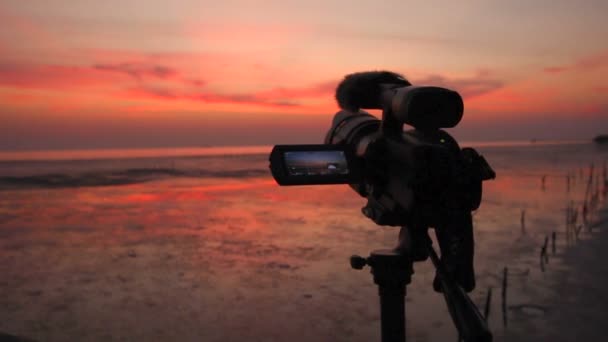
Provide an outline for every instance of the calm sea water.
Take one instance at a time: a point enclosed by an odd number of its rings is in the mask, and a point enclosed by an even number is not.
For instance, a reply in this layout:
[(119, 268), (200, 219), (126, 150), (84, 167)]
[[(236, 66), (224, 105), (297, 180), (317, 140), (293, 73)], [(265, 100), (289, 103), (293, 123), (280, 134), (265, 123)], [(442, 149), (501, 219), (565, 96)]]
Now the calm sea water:
[[(4, 275), (0, 285), (0, 330), (46, 340), (99, 340), (108, 338), (134, 340), (166, 340), (170, 339), (220, 341), (243, 339), (264, 341), (275, 340), (367, 341), (378, 340), (379, 320), (376, 289), (368, 272), (350, 270), (347, 259), (352, 253), (365, 255), (375, 248), (392, 247), (396, 241), (397, 229), (377, 227), (359, 213), (365, 201), (346, 186), (278, 187), (268, 173), (267, 147), (250, 148), (125, 151), (18, 153), (0, 153), (0, 273)], [(581, 207), (592, 165), (598, 180), (608, 158), (608, 150), (586, 143), (516, 144), (483, 144), (477, 147), (497, 172), (497, 180), (484, 183), (484, 200), (475, 215), (476, 263), (478, 286), (471, 298), (482, 304), (488, 287), (500, 287), (502, 267), (509, 267), (516, 276), (526, 274), (528, 287), (512, 293), (512, 300), (527, 303), (548, 292), (534, 275), (538, 270), (538, 249), (545, 237), (556, 231), (559, 249), (567, 248), (564, 235), (565, 206), (570, 202)], [(421, 341), (456, 339), (442, 297), (432, 291), (433, 268), (420, 262), (408, 291), (408, 333), (411, 339)], [(489, 321), (501, 335), (499, 315)], [(520, 219), (524, 209), (526, 224), (522, 230)]]

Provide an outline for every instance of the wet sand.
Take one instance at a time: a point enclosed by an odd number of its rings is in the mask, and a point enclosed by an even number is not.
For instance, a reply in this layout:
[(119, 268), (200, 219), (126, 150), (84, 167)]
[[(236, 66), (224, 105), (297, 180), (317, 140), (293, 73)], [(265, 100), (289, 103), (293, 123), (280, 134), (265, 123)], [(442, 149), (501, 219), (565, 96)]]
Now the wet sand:
[[(365, 201), (346, 186), (306, 187), (278, 187), (269, 177), (247, 172), (247, 177), (176, 177), (116, 186), (5, 189), (0, 196), (0, 331), (44, 341), (238, 341), (378, 341), (380, 330), (378, 294), (369, 271), (350, 270), (348, 259), (352, 254), (366, 255), (373, 249), (392, 247), (396, 241), (398, 229), (376, 227), (359, 212)], [(571, 201), (581, 205), (589, 170), (582, 168), (597, 152), (581, 153), (576, 145), (554, 153), (545, 148), (499, 149), (487, 152), (501, 177), (485, 184), (483, 205), (475, 214), (477, 288), (471, 294), (473, 301), (482, 307), (489, 287), (494, 290), (489, 323), (497, 341), (571, 341), (581, 336), (602, 340), (602, 318), (608, 315), (604, 289), (608, 284), (603, 260), (608, 248), (608, 234), (605, 222), (591, 233), (581, 232), (581, 242), (567, 245), (564, 235), (564, 206)], [(434, 271), (430, 262), (416, 263), (407, 298), (407, 332), (409, 341), (456, 341), (456, 333), (441, 295), (432, 291)], [(242, 161), (236, 158), (214, 160), (222, 169), (255, 170), (268, 167), (265, 158)], [(539, 250), (545, 237), (555, 231), (558, 235), (556, 255), (551, 254), (544, 273), (539, 268)], [(503, 328), (500, 292), (502, 268), (509, 267), (508, 326)], [(181, 162), (214, 170), (208, 160), (185, 159)], [(566, 189), (565, 174), (577, 170), (570, 188)], [(520, 212), (526, 209), (526, 230), (520, 228)], [(548, 174), (546, 188), (540, 188), (540, 175)], [(61, 166), (72, 170), (73, 164)]]
[[(345, 208), (357, 207), (359, 201), (343, 186), (313, 192), (304, 188), (285, 190), (264, 179), (256, 183), (250, 181), (192, 186), (189, 180), (184, 188), (174, 182), (127, 187), (64, 189), (45, 193), (9, 192), (3, 207), (9, 207), (3, 217), (0, 266), (0, 331), (43, 341), (170, 341), (232, 341), (245, 339), (255, 341), (371, 341), (378, 337), (377, 291), (368, 272), (351, 271), (347, 259), (354, 252), (368, 253), (370, 240), (379, 247), (395, 243), (396, 231), (379, 229)], [(347, 200), (338, 205), (328, 207), (324, 202), (343, 197)], [(274, 211), (286, 199), (291, 204)], [(425, 289), (418, 294), (429, 293), (430, 277)]]
[(608, 209), (603, 209), (599, 214), (591, 232), (585, 232), (578, 243), (563, 250), (547, 266), (546, 271), (534, 285), (540, 287), (532, 291), (528, 288), (532, 285), (520, 281), (515, 283), (516, 291), (523, 291), (535, 305), (527, 306), (513, 302), (509, 311), (512, 324), (498, 335), (498, 341), (601, 341), (607, 340), (606, 319), (608, 311)]
[[(375, 240), (378, 247), (391, 244), (396, 233), (368, 225), (351, 227), (340, 226), (346, 218), (333, 211), (333, 232), (300, 228), (315, 225), (314, 220), (275, 215), (286, 226), (296, 227), (292, 237), (298, 244), (290, 243), (284, 234), (247, 230), (246, 226), (238, 226), (239, 218), (232, 218), (233, 225), (215, 227), (196, 224), (178, 231), (162, 232), (135, 225), (107, 232), (74, 227), (45, 231), (2, 230), (3, 256), (0, 260), (0, 270), (4, 276), (0, 282), (0, 331), (44, 341), (132, 341), (232, 341), (245, 339), (255, 341), (379, 341), (379, 322), (377, 290), (368, 271), (351, 271), (346, 261), (351, 252), (361, 252), (361, 241)], [(608, 225), (604, 222), (591, 233), (581, 233), (582, 242), (568, 246), (561, 244), (543, 273), (537, 268), (535, 248), (509, 261), (508, 328), (503, 328), (500, 310), (499, 268), (482, 268), (479, 272), (479, 287), (471, 295), (479, 306), (484, 302), (486, 284), (495, 285), (490, 322), (496, 341), (572, 341), (583, 336), (602, 341), (607, 305), (608, 266), (600, 260), (608, 256)], [(442, 298), (431, 290), (433, 271), (429, 262), (416, 264), (413, 283), (408, 287), (407, 308), (408, 338), (412, 341), (436, 341), (453, 340), (456, 335)], [(331, 248), (312, 243), (321, 236)], [(319, 208), (321, 218), (330, 214)]]

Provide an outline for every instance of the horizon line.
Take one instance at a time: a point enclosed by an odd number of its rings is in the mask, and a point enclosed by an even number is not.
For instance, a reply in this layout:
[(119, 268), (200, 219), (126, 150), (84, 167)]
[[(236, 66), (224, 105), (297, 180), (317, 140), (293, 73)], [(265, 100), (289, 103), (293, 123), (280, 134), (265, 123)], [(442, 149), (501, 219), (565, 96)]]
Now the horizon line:
[[(47, 161), (90, 160), (117, 159), (139, 158), (172, 157), (217, 156), (226, 155), (246, 155), (270, 153), (272, 145), (208, 145), (204, 146), (162, 147), (150, 147), (136, 148), (128, 147), (106, 148), (72, 149), (20, 150), (0, 150), (0, 161), (4, 162), (19, 161)], [(459, 142), (459, 146), (488, 147), (520, 147), (554, 145), (591, 144), (593, 140), (579, 140), (532, 139), (528, 140), (470, 140)]]

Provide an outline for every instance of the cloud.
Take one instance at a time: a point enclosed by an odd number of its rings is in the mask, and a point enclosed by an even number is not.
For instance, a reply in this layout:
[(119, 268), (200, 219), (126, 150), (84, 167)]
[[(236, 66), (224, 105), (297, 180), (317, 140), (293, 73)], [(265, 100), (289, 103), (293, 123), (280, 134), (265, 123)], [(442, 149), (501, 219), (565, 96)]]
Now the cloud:
[[(57, 89), (72, 89), (76, 92), (94, 94), (111, 97), (119, 101), (126, 99), (130, 101), (162, 101), (171, 106), (182, 106), (177, 101), (195, 102), (211, 104), (225, 104), (248, 105), (281, 108), (299, 108), (314, 112), (331, 110), (334, 106), (333, 95), (339, 79), (312, 83), (308, 85), (285, 87), (258, 86), (258, 90), (240, 92), (232, 90), (243, 85), (242, 79), (236, 79), (233, 84), (222, 82), (225, 78), (219, 77), (212, 72), (203, 79), (197, 76), (202, 70), (195, 73), (174, 68), (158, 62), (133, 62), (99, 63), (86, 66), (43, 65), (4, 63), (0, 62), (0, 85), (18, 88)], [(417, 84), (427, 84), (447, 87), (457, 90), (467, 99), (491, 92), (502, 87), (504, 82), (492, 77), (491, 72), (481, 71), (474, 76), (467, 78), (452, 78), (438, 74), (428, 75), (413, 81)], [(256, 78), (246, 81), (252, 84), (247, 88), (255, 89)], [(267, 83), (271, 80), (260, 80)], [(217, 86), (218, 80), (222, 86)], [(276, 84), (276, 80), (271, 81)]]
[(40, 65), (9, 63), (4, 63), (0, 62), (0, 85), (21, 88), (53, 89), (60, 88), (62, 89), (105, 84), (112, 84), (117, 81), (116, 77), (92, 69), (88, 67), (76, 66), (54, 65)]
[(199, 79), (186, 79), (188, 80), (183, 80), (187, 83), (192, 86), (198, 87), (202, 87), (206, 85), (207, 83), (206, 81)]
[(195, 101), (207, 103), (220, 103), (243, 104), (278, 107), (298, 107), (303, 106), (300, 102), (300, 100), (312, 98), (321, 98), (330, 100), (337, 83), (332, 81), (315, 84), (308, 87), (296, 87), (292, 88), (284, 87), (276, 88), (249, 93), (224, 93), (207, 90), (202, 91), (194, 89), (175, 89), (163, 88), (156, 86), (138, 86), (129, 88), (124, 94), (128, 97), (168, 100), (182, 100)]
[(173, 91), (169, 89), (165, 88), (150, 86), (141, 86), (139, 87), (130, 88), (124, 93), (128, 96), (141, 97), (149, 97), (155, 99), (165, 99), (169, 100), (178, 98), (178, 95)]
[(207, 93), (200, 93), (198, 94), (191, 95), (187, 97), (192, 100), (196, 100), (208, 103), (227, 103), (246, 104), (279, 107), (297, 107), (301, 105), (296, 102), (292, 102), (287, 100), (275, 100), (261, 97), (256, 94), (229, 94)]
[[(241, 87), (244, 81), (255, 84), (256, 79), (250, 80), (235, 79), (233, 84), (222, 82), (226, 79), (210, 73), (212, 79), (203, 79), (194, 74), (170, 67), (162, 63), (142, 62), (99, 63), (88, 66), (29, 64), (0, 61), (0, 85), (14, 88), (54, 90), (74, 90), (69, 92), (63, 92), (68, 96), (74, 96), (75, 92), (88, 95), (95, 94), (109, 97), (118, 95), (118, 100), (151, 100), (164, 101), (168, 104), (177, 101), (191, 101), (203, 103), (213, 103), (263, 106), (272, 107), (306, 107), (303, 103), (312, 99), (317, 103), (320, 99), (330, 103), (337, 81), (315, 83), (309, 86), (283, 87), (271, 87), (260, 85), (258, 90), (246, 92), (231, 91), (228, 89)], [(219, 81), (223, 85), (218, 89), (216, 82)]]
[(553, 73), (553, 74), (571, 71), (589, 71), (608, 66), (608, 50), (582, 57), (575, 61), (571, 63), (562, 65), (546, 67), (542, 70), (547, 73)]
[(561, 67), (549, 67), (542, 69), (546, 72), (549, 73), (560, 73), (564, 71), (568, 70), (568, 67), (563, 66)]
[(328, 96), (332, 96), (338, 84), (338, 80), (318, 83), (307, 87), (295, 87), (291, 88), (283, 87), (274, 88), (269, 90), (260, 92), (256, 94), (257, 97), (266, 98), (311, 98)]
[(431, 85), (449, 88), (458, 91), (464, 98), (473, 98), (499, 89), (505, 86), (504, 82), (498, 79), (491, 78), (490, 72), (484, 71), (480, 71), (477, 75), (469, 78), (450, 78), (440, 75), (434, 74), (418, 79), (413, 80), (413, 84)]
[[(53, 90), (59, 88), (63, 89), (70, 88), (78, 89), (83, 87), (98, 86), (114, 87), (118, 84), (125, 83), (124, 74), (139, 82), (146, 79), (165, 80), (176, 78), (179, 74), (177, 70), (163, 65), (139, 63), (99, 64), (91, 66), (43, 64), (4, 62), (0, 61), (0, 85), (18, 88), (43, 89)], [(200, 86), (205, 83), (200, 80), (177, 80), (182, 83)]]
[(178, 75), (178, 73), (175, 69), (162, 65), (158, 65), (142, 63), (121, 63), (119, 64), (99, 64), (93, 65), (93, 68), (97, 70), (121, 73), (128, 75), (139, 81), (140, 81), (145, 77), (150, 77), (162, 79), (167, 79)]
[(608, 94), (608, 86), (598, 86), (593, 89), (596, 93), (603, 94)]
[(199, 88), (205, 86), (207, 82), (197, 78), (179, 78), (180, 72), (173, 68), (160, 64), (140, 63), (97, 64), (89, 66), (40, 64), (5, 62), (0, 61), (0, 85), (17, 88), (32, 88), (53, 90), (59, 88), (63, 89), (68, 88), (78, 89), (91, 86), (104, 86), (108, 88), (114, 88), (122, 86), (131, 79), (140, 83), (148, 81), (160, 82), (175, 87), (190, 87)]

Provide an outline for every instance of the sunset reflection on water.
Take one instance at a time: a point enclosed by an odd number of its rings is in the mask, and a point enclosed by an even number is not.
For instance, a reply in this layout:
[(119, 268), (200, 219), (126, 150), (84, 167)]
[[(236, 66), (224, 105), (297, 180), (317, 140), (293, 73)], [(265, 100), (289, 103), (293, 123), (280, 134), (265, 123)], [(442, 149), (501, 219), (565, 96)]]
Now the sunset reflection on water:
[[(0, 190), (0, 272), (6, 276), (0, 283), (0, 307), (6, 308), (0, 318), (12, 332), (45, 340), (65, 340), (80, 335), (95, 340), (105, 337), (151, 340), (179, 339), (216, 341), (241, 339), (262, 340), (295, 340), (369, 341), (378, 339), (379, 323), (376, 289), (368, 272), (351, 271), (347, 258), (353, 254), (365, 255), (375, 248), (393, 247), (398, 229), (376, 226), (359, 212), (366, 201), (345, 185), (278, 187), (269, 175), (239, 178), (169, 178), (118, 186)], [(498, 149), (485, 151), (486, 159), (495, 164), (498, 179), (485, 183), (484, 203), (475, 215), (477, 288), (471, 297), (480, 304), (487, 286), (498, 286), (500, 270), (506, 265), (522, 270), (536, 268), (536, 250), (546, 235), (554, 231), (563, 232), (564, 207), (570, 199), (580, 199), (585, 190), (584, 178), (576, 177), (570, 192), (566, 192), (566, 173), (587, 166), (587, 160), (604, 156), (590, 149), (571, 158), (565, 151), (519, 151), (515, 146), (513, 152)], [(448, 338), (455, 334), (441, 297), (431, 291), (433, 271), (429, 263), (415, 265), (416, 273), (408, 290), (409, 332), (424, 341)], [(520, 227), (520, 211), (526, 210), (527, 232), (523, 236)], [(266, 166), (263, 156), (252, 164)], [(543, 174), (547, 176), (544, 190), (540, 187)], [(526, 299), (524, 292), (512, 296)]]

